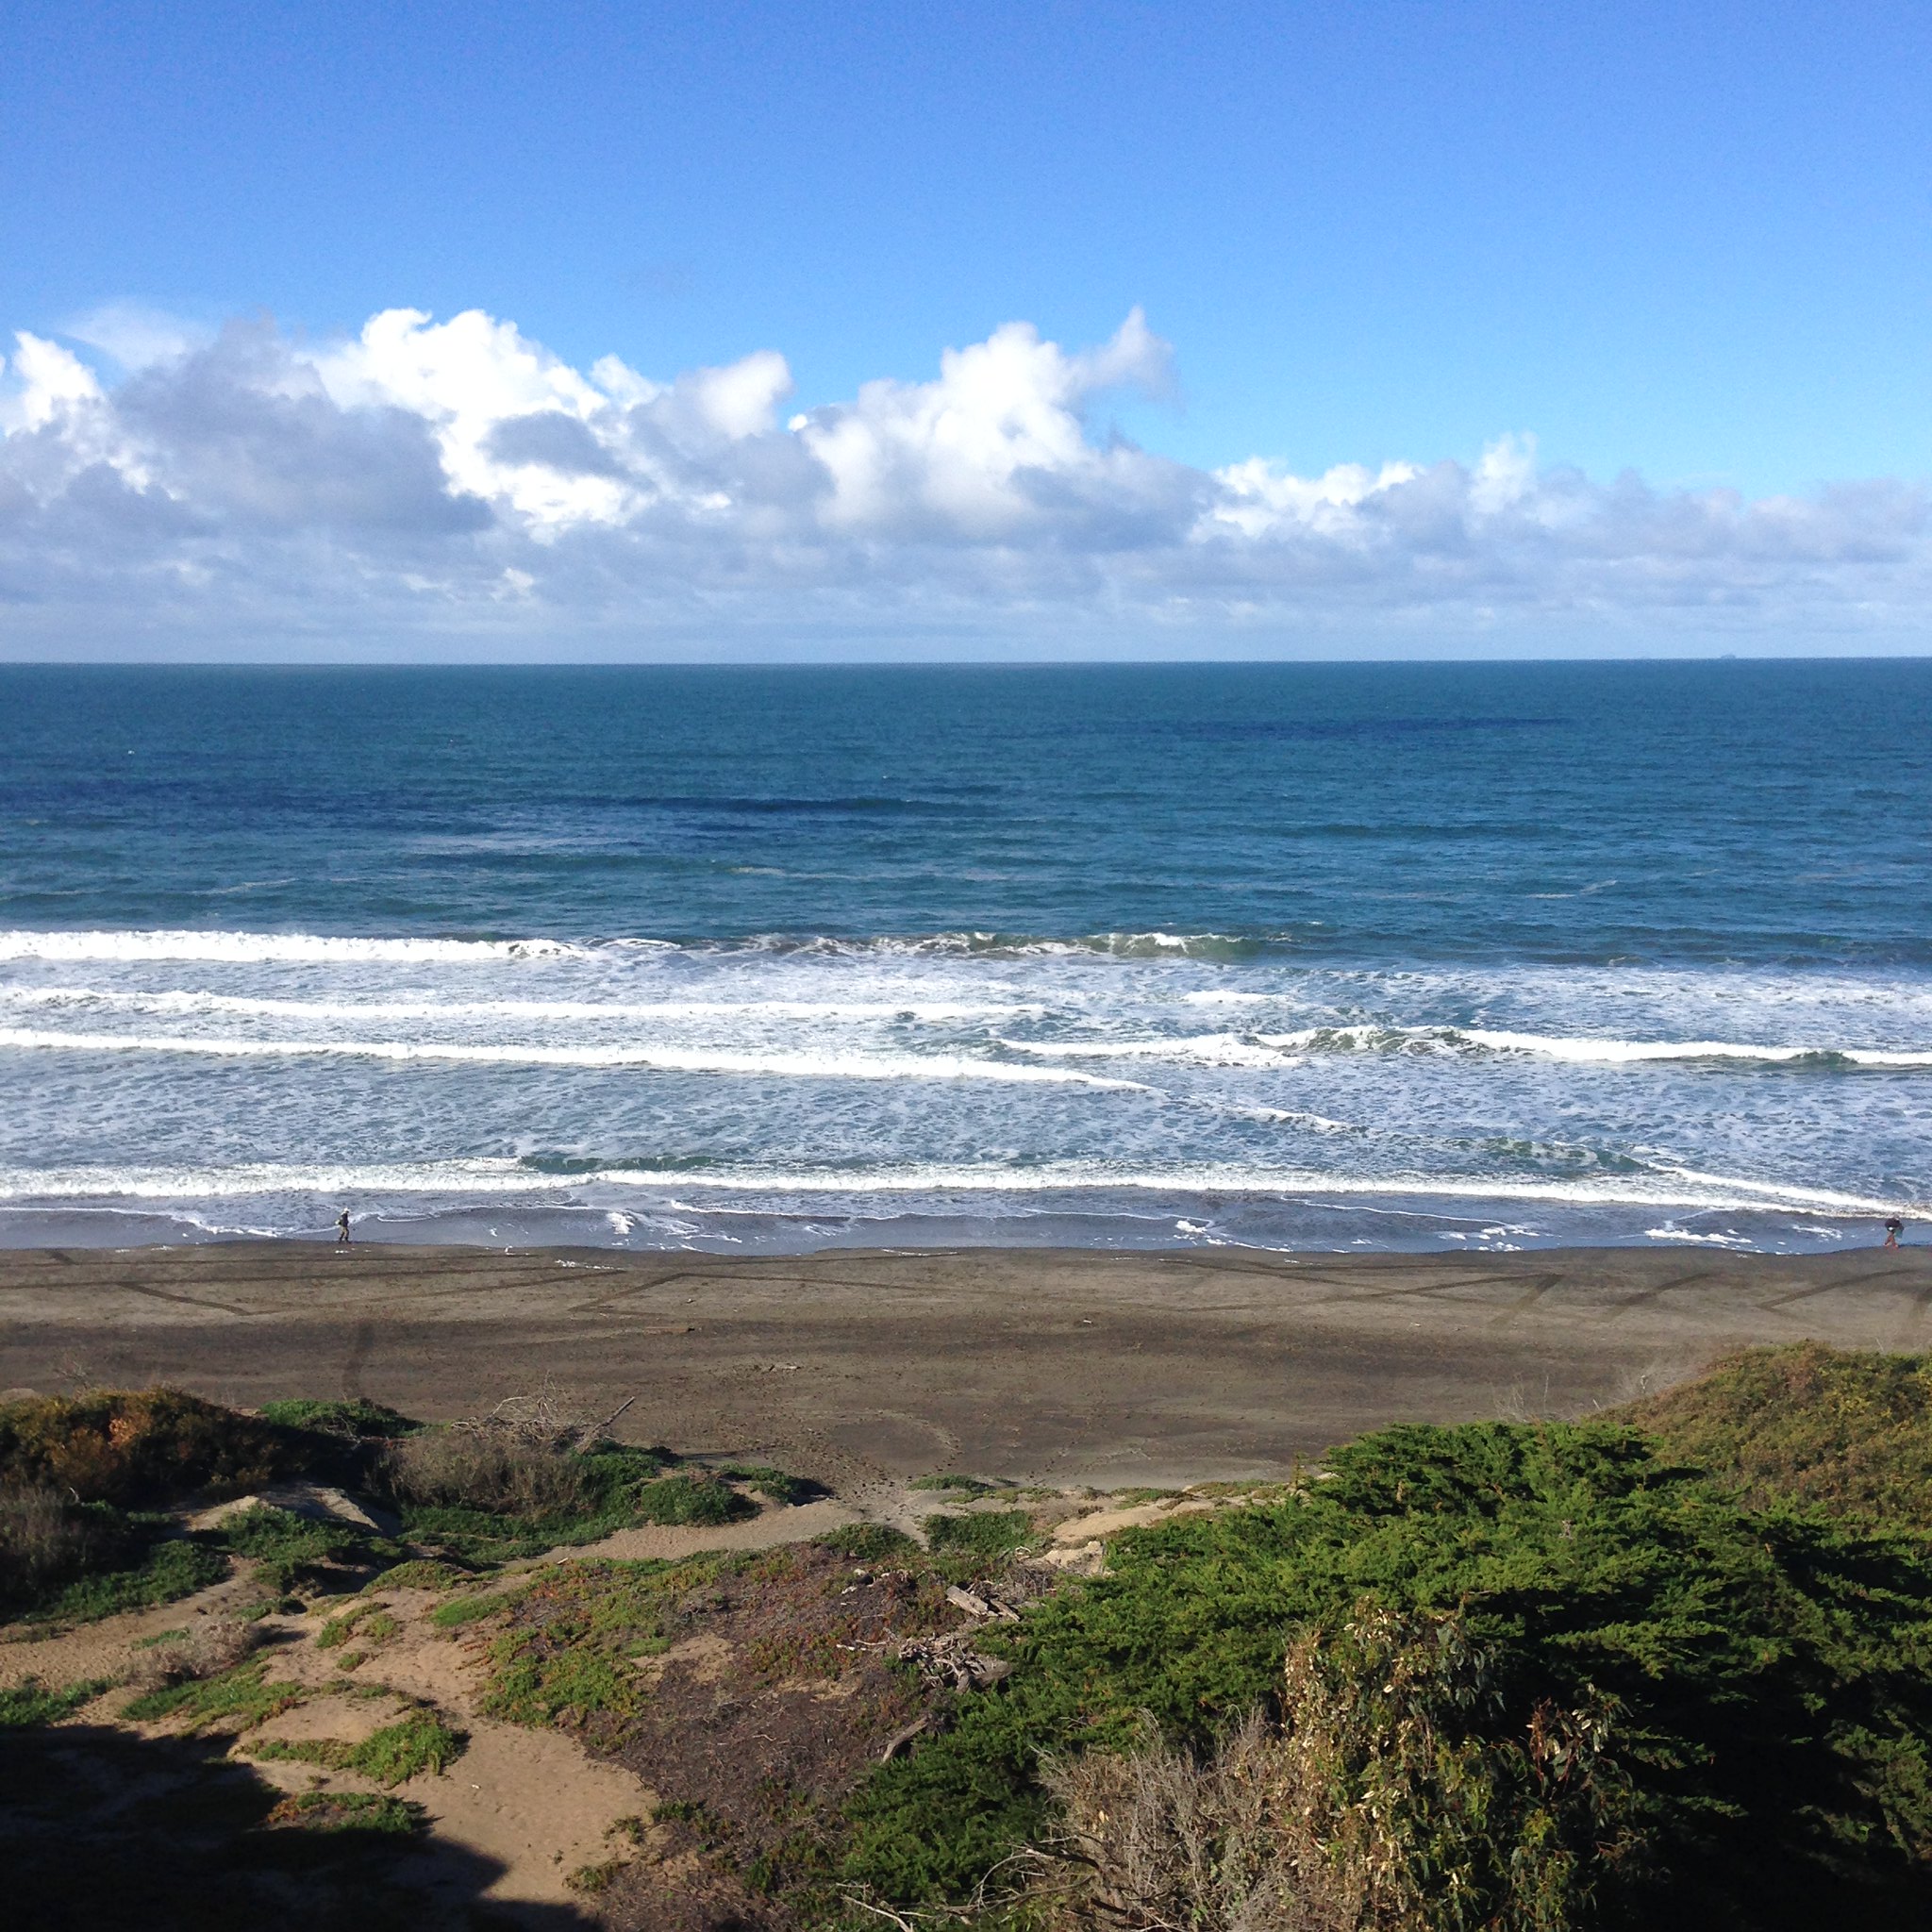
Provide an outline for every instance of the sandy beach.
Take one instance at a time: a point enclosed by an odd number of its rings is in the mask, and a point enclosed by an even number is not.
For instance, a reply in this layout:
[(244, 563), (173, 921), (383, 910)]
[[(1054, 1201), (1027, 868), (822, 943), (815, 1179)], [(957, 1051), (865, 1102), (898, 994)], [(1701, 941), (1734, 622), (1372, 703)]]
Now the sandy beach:
[(1684, 1378), (1738, 1347), (1814, 1338), (1847, 1346), (1913, 1349), (1932, 1343), (1932, 1249), (1780, 1257), (1672, 1249), (1593, 1249), (1436, 1257), (994, 1250), (833, 1252), (795, 1258), (249, 1242), (163, 1249), (19, 1251), (0, 1255), (0, 1387), (55, 1392), (78, 1385), (173, 1383), (239, 1406), (284, 1396), (366, 1396), (428, 1419), (473, 1413), (549, 1381), (587, 1405), (628, 1407), (616, 1433), (695, 1452), (759, 1453), (843, 1491), (934, 1469), (1064, 1484), (1169, 1484), (1276, 1473), (1337, 1441), (1391, 1421), (1586, 1413)]

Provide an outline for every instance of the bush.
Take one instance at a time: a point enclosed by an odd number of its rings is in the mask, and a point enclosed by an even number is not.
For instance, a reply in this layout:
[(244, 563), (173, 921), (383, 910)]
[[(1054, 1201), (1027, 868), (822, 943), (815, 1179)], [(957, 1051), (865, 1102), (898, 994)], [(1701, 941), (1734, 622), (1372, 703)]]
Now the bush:
[(1621, 1707), (1616, 1759), (1631, 1781), (1633, 1826), (1656, 1847), (1655, 1882), (1635, 1867), (1605, 1876), (1607, 1923), (1768, 1928), (1907, 1920), (1932, 1907), (1932, 1553), (1916, 1543), (1866, 1540), (1783, 1513), (1752, 1511), (1657, 1456), (1640, 1434), (1606, 1424), (1390, 1429), (1333, 1453), (1328, 1479), (1277, 1501), (1120, 1534), (1109, 1546), (1109, 1573), (1037, 1604), (1005, 1641), (1019, 1668), (1000, 1691), (960, 1701), (953, 1728), (875, 1773), (855, 1804), (849, 1876), (902, 1901), (958, 1898), (1048, 1823), (1040, 1757), (1135, 1750), (1147, 1713), (1170, 1747), (1206, 1756), (1256, 1706), (1281, 1707), (1283, 1657), (1310, 1630), (1339, 1630), (1362, 1603), (1406, 1619), (1454, 1612), (1465, 1641), (1491, 1657), (1514, 1730), (1479, 1732), (1498, 1746), (1541, 1706), (1575, 1717)]
[(265, 1741), (251, 1746), (250, 1755), (258, 1759), (303, 1761), (355, 1772), (390, 1790), (425, 1773), (441, 1774), (467, 1748), (467, 1735), (444, 1724), (431, 1707), (416, 1705), (395, 1723), (381, 1727), (358, 1743), (327, 1739)]
[(774, 1504), (783, 1507), (797, 1507), (825, 1494), (824, 1487), (811, 1479), (792, 1476), (770, 1465), (755, 1464), (727, 1464), (716, 1466), (711, 1473), (721, 1478), (743, 1483)]
[(44, 1481), (0, 1491), (0, 1606), (37, 1604), (53, 1589), (88, 1571), (108, 1567), (139, 1550), (139, 1541), (123, 1514), (105, 1505), (78, 1505), (63, 1491)]
[(364, 1588), (368, 1590), (420, 1590), (441, 1592), (474, 1581), (473, 1574), (443, 1561), (425, 1558), (411, 1558), (386, 1570)]
[(1065, 1915), (1077, 1924), (1154, 1927), (1184, 1924), (1202, 1932), (1546, 1932), (1589, 1922), (1598, 1884), (1636, 1851), (1629, 1781), (1611, 1756), (1612, 1708), (1600, 1700), (1581, 1710), (1512, 1707), (1504, 1654), (1474, 1642), (1454, 1613), (1397, 1616), (1363, 1604), (1333, 1632), (1308, 1632), (1289, 1649), (1277, 1724), (1255, 1712), (1204, 1757), (1167, 1744), (1149, 1720), (1133, 1751), (1091, 1753), (1043, 1768), (1067, 1826), (1056, 1852)]
[(582, 1511), (591, 1500), (580, 1457), (500, 1436), (445, 1428), (428, 1429), (395, 1441), (387, 1454), (386, 1471), (390, 1487), (402, 1500), (432, 1506), (452, 1507), (530, 1520), (567, 1516)]
[(929, 1549), (936, 1554), (958, 1554), (990, 1561), (1009, 1556), (1028, 1541), (1033, 1534), (1032, 1519), (1024, 1509), (960, 1514), (938, 1514), (925, 1518), (923, 1524)]
[(128, 1547), (118, 1559), (122, 1566), (83, 1574), (16, 1607), (28, 1621), (59, 1624), (86, 1623), (127, 1610), (176, 1601), (222, 1580), (228, 1573), (228, 1559), (220, 1552), (195, 1541), (166, 1535), (168, 1524), (137, 1518), (127, 1520)]
[(209, 1731), (229, 1735), (242, 1733), (305, 1701), (312, 1693), (298, 1683), (268, 1680), (266, 1658), (257, 1657), (209, 1676), (182, 1679), (137, 1696), (124, 1708), (122, 1716), (142, 1724), (175, 1718), (190, 1735)]
[(640, 1486), (631, 1502), (635, 1515), (644, 1522), (671, 1525), (715, 1526), (756, 1515), (755, 1506), (728, 1485), (708, 1472), (695, 1470), (680, 1472)]
[(428, 1621), (435, 1627), (441, 1630), (458, 1629), (508, 1607), (516, 1599), (513, 1592), (457, 1596), (438, 1606), (430, 1614)]
[(230, 1671), (251, 1654), (261, 1639), (255, 1625), (235, 1620), (209, 1618), (179, 1633), (168, 1633), (138, 1653), (128, 1682), (141, 1692), (148, 1693), (176, 1685), (200, 1681)]
[(1899, 1527), (1932, 1530), (1932, 1357), (1844, 1351), (1806, 1342), (1738, 1355), (1701, 1379), (1623, 1410), (1619, 1418), (1652, 1434), (1670, 1455), (1702, 1468), (1755, 1504), (1785, 1499), (1825, 1507), (1836, 1515)]
[(412, 1836), (427, 1828), (427, 1813), (423, 1806), (396, 1798), (364, 1793), (314, 1791), (280, 1800), (264, 1821), (269, 1826), (292, 1827), (323, 1832), (368, 1834), (385, 1838)]
[(352, 1401), (335, 1400), (291, 1399), (262, 1404), (259, 1413), (264, 1420), (281, 1427), (356, 1441), (392, 1440), (411, 1434), (426, 1426), (389, 1407), (361, 1399)]
[(48, 1484), (72, 1491), (81, 1501), (102, 1501), (125, 1507), (171, 1505), (196, 1493), (236, 1494), (300, 1470), (305, 1460), (300, 1441), (265, 1420), (242, 1415), (177, 1390), (154, 1389), (143, 1391), (95, 1391), (75, 1397), (39, 1397), (0, 1405), (0, 1490)]
[(870, 1562), (899, 1560), (917, 1554), (918, 1545), (903, 1532), (889, 1525), (871, 1523), (855, 1523), (837, 1526), (814, 1539), (817, 1543), (858, 1561)]
[(299, 1584), (314, 1582), (341, 1564), (358, 1569), (392, 1547), (374, 1541), (357, 1525), (332, 1521), (319, 1521), (267, 1505), (255, 1505), (227, 1518), (216, 1533), (237, 1554), (255, 1560), (255, 1581), (267, 1595), (279, 1598), (291, 1592)]

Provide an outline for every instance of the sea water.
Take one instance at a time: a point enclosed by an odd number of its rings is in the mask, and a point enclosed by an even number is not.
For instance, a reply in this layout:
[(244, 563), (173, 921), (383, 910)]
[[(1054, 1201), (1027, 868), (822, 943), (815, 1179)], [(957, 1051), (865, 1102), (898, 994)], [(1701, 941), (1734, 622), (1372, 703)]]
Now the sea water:
[(1932, 662), (1309, 666), (0, 670), (0, 1241), (65, 1244), (324, 1233), (345, 1208), (366, 1239), (759, 1250), (984, 1242), (1466, 1250), (1582, 1241), (1817, 1249), (1874, 1240), (1885, 1214), (1932, 1215)]

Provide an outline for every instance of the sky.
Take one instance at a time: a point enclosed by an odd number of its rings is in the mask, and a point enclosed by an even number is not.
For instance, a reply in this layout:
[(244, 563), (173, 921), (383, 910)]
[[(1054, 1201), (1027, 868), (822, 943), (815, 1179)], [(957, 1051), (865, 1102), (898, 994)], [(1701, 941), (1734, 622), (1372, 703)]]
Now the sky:
[(0, 8), (0, 657), (358, 657), (1340, 656), (1923, 652), (1932, 633), (1932, 10), (1921, 5), (1502, 4), (19, 4)]

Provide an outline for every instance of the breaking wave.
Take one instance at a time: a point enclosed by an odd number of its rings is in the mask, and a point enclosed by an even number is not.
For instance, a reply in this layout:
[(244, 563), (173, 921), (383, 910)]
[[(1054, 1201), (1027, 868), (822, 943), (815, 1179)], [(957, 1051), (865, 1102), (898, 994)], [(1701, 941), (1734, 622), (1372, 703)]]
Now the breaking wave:
[(0, 1027), (0, 1048), (93, 1053), (146, 1054), (249, 1058), (331, 1057), (383, 1060), (710, 1073), (805, 1079), (906, 1080), (958, 1080), (1074, 1085), (1119, 1091), (1138, 1089), (1135, 1083), (1073, 1072), (948, 1055), (838, 1055), (775, 1052), (743, 1052), (656, 1045), (553, 1046), (405, 1041), (292, 1041), (74, 1033)]
[(0, 931), (0, 960), (31, 959), (64, 962), (349, 963), (358, 961), (457, 965), (554, 958), (587, 958), (641, 951), (686, 952), (706, 957), (755, 952), (812, 957), (1013, 958), (1111, 957), (1128, 959), (1230, 960), (1249, 958), (1286, 941), (1286, 936), (1211, 933), (1111, 932), (1058, 937), (967, 930), (880, 937), (770, 933), (742, 939), (685, 941), (651, 937), (615, 937), (591, 941), (536, 937), (500, 939), (377, 938), (216, 930), (8, 930)]
[(1846, 1191), (1681, 1170), (1614, 1178), (1528, 1180), (1462, 1174), (1366, 1174), (1205, 1163), (1152, 1168), (1081, 1161), (1051, 1162), (1022, 1169), (989, 1165), (908, 1164), (864, 1169), (720, 1165), (703, 1168), (576, 1163), (561, 1174), (531, 1160), (496, 1158), (394, 1163), (259, 1163), (223, 1168), (0, 1170), (0, 1200), (202, 1200), (274, 1194), (364, 1199), (398, 1194), (517, 1196), (613, 1186), (695, 1196), (978, 1194), (1124, 1193), (1505, 1201), (1620, 1208), (1745, 1211), (1777, 1209), (1860, 1218), (1900, 1211), (1920, 1219), (1932, 1214), (1932, 1207)]
[(0, 988), (0, 1006), (25, 1008), (90, 1008), (158, 1016), (201, 1014), (323, 1021), (487, 1020), (587, 1022), (736, 1018), (885, 1022), (902, 1019), (935, 1022), (1015, 1018), (1040, 1014), (1046, 1008), (1036, 1003), (908, 1000), (837, 1001), (769, 999), (620, 1002), (512, 999), (469, 1000), (308, 1000), (232, 995), (185, 990), (142, 992), (59, 987)]
[(193, 930), (56, 931), (0, 930), (0, 960), (33, 959), (60, 962), (128, 962), (182, 961), (236, 964), (266, 963), (339, 964), (365, 961), (452, 965), (502, 960), (589, 957), (589, 948), (552, 939), (474, 940), (393, 938), (390, 939)]
[(1862, 1047), (1830, 1043), (1777, 1044), (1708, 1041), (1651, 1041), (1589, 1037), (1570, 1037), (1455, 1026), (1397, 1026), (1368, 1024), (1299, 1029), (1289, 1033), (1253, 1036), (1261, 1045), (1283, 1052), (1479, 1050), (1495, 1053), (1527, 1055), (1575, 1064), (1635, 1064), (1646, 1062), (1731, 1060), (1776, 1064), (1820, 1063), (1901, 1070), (1932, 1069), (1932, 1051)]

